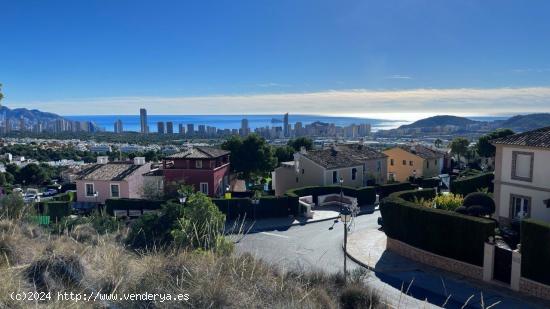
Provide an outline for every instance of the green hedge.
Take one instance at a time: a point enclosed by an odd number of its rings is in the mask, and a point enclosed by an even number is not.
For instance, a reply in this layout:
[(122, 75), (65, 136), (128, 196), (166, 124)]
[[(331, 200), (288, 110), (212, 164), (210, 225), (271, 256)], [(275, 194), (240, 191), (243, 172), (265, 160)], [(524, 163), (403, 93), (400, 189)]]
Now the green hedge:
[(211, 199), (221, 212), (225, 214), (227, 219), (241, 219), (245, 218), (250, 219), (257, 219), (277, 217), (286, 217), (290, 215), (299, 215), (299, 206), (297, 198), (286, 196), (281, 197), (269, 196), (265, 196), (260, 198), (259, 204), (253, 204), (250, 198), (215, 199)]
[(521, 264), (521, 273), (523, 277), (542, 283), (546, 285), (550, 285), (550, 224), (530, 219), (521, 221), (521, 251), (522, 255)]
[(166, 201), (156, 200), (135, 199), (129, 198), (122, 198), (118, 199), (107, 199), (105, 202), (105, 209), (108, 214), (113, 215), (115, 210), (156, 210), (161, 208), (161, 205)]
[(44, 204), (46, 209), (45, 208), (45, 212), (49, 217), (50, 215), (50, 221), (54, 221), (53, 222), (61, 220), (62, 218), (70, 215), (71, 213), (71, 203), (68, 201), (49, 201)]
[(491, 171), (491, 173), (485, 173), (467, 177), (457, 179), (451, 183), (451, 192), (455, 194), (459, 194), (465, 196), (470, 193), (476, 192), (483, 188), (488, 188), (490, 192), (493, 192), (493, 183), (494, 175)]
[(496, 225), (494, 221), (486, 219), (462, 215), (457, 213), (420, 206), (412, 202), (416, 198), (429, 198), (435, 196), (435, 191), (431, 189), (408, 191), (395, 193), (383, 200), (381, 204), (380, 209), (384, 224), (384, 230), (387, 236), (426, 251), (479, 266), (483, 265), (484, 244), (488, 237), (493, 235)]
[(376, 193), (374, 187), (366, 187), (360, 188), (333, 186), (311, 186), (309, 187), (304, 187), (292, 189), (287, 191), (285, 195), (292, 197), (299, 197), (311, 195), (313, 196), (313, 202), (317, 204), (317, 199), (319, 195), (334, 194), (339, 194), (341, 189), (344, 195), (353, 197), (357, 198), (359, 205), (374, 205), (376, 198)]
[(395, 192), (405, 191), (407, 190), (411, 190), (415, 188), (414, 185), (408, 182), (405, 182), (401, 183), (396, 183), (380, 185), (381, 186), (376, 187), (376, 194), (378, 194), (380, 199), (381, 200)]

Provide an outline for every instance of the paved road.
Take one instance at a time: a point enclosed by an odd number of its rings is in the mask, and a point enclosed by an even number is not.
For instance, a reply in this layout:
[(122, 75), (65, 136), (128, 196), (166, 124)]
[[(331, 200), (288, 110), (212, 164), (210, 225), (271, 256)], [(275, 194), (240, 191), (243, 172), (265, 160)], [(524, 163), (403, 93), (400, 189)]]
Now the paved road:
[[(439, 277), (415, 266), (412, 262), (411, 265), (403, 265), (403, 270), (390, 273), (371, 273), (366, 280), (368, 284), (382, 295), (383, 301), (395, 307), (404, 308), (425, 308), (430, 307), (434, 304), (440, 306), (446, 302), (446, 308), (461, 308), (470, 295), (474, 295), (465, 308), (482, 308), (479, 292), (483, 291), (485, 307), (499, 301), (502, 302), (493, 308), (544, 308), (535, 302), (527, 304), (523, 300), (511, 295), (497, 293), (495, 289), (488, 289), (484, 286), (479, 286), (461, 278), (453, 277), (449, 278), (444, 274)], [(298, 268), (308, 270), (318, 269), (330, 272), (343, 272), (343, 260), (344, 256), (342, 248), (343, 236), (343, 224), (330, 221), (326, 221), (304, 225), (247, 234), (236, 245), (238, 252), (248, 252), (265, 261), (276, 264), (286, 269)], [(367, 229), (375, 229), (379, 227), (377, 223), (378, 212), (357, 217), (352, 224), (351, 232)], [(348, 271), (362, 267), (348, 259)], [(408, 295), (403, 295), (400, 290), (408, 290)], [(449, 294), (453, 295), (447, 300)]]

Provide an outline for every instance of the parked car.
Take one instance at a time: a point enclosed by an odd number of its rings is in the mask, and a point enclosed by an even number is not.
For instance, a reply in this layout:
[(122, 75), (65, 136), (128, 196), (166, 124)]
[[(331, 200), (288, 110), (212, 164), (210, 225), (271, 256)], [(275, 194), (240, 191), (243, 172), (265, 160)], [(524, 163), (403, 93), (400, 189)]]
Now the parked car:
[(56, 195), (58, 192), (58, 190), (54, 189), (49, 189), (43, 193), (42, 196), (44, 197), (48, 197)]
[(40, 198), (39, 193), (37, 189), (28, 188), (26, 192), (24, 197), (24, 201), (28, 203), (33, 202), (39, 202), (40, 200)]

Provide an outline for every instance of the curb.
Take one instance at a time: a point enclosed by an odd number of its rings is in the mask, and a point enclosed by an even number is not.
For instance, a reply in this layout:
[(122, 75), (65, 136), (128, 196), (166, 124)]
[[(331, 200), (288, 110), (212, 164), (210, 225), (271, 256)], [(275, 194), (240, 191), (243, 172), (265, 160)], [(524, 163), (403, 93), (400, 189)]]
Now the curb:
[(349, 253), (349, 252), (344, 249), (344, 245), (342, 242), (342, 249), (344, 252), (344, 254), (357, 264), (360, 266), (365, 268), (376, 273), (377, 272), (374, 267), (372, 267), (356, 258)]

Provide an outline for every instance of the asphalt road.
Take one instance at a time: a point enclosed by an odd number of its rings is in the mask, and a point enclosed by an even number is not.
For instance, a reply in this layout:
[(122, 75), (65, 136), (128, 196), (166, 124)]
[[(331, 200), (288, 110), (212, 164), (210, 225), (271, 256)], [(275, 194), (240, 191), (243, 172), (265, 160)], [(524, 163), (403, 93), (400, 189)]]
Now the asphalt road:
[[(445, 308), (461, 308), (468, 299), (468, 304), (465, 308), (481, 308), (499, 302), (494, 308), (545, 308), (544, 304), (532, 299), (527, 300), (506, 292), (506, 290), (479, 285), (463, 278), (448, 275), (431, 271), (403, 258), (404, 270), (390, 273), (370, 273), (366, 280), (368, 285), (381, 295), (383, 301), (394, 307), (405, 308), (428, 308), (436, 305), (440, 306), (445, 303)], [(267, 262), (275, 264), (285, 269), (320, 270), (328, 272), (343, 272), (344, 254), (342, 248), (344, 231), (342, 222), (335, 223), (331, 220), (298, 226), (249, 233), (237, 242), (236, 246), (237, 252), (247, 252)], [(351, 226), (351, 232), (367, 229), (375, 229), (379, 228), (377, 221), (379, 214), (376, 210), (373, 214), (366, 214), (355, 218)], [(347, 258), (348, 272), (362, 267)], [(481, 292), (484, 300), (485, 304), (481, 303)], [(408, 290), (407, 296), (400, 291)]]

